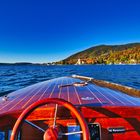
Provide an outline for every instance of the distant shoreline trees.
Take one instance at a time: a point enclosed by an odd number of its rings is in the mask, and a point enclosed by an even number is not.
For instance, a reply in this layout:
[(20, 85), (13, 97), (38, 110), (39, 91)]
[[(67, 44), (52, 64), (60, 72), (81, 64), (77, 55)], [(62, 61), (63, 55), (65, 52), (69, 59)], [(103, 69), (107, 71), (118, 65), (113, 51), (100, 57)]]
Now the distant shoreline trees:
[(84, 61), (84, 64), (140, 64), (140, 44), (138, 43), (134, 44), (130, 44), (115, 46), (104, 46), (106, 45), (101, 46), (93, 47), (78, 53), (71, 56), (64, 60), (58, 62), (55, 64), (75, 64), (79, 58), (83, 61)]

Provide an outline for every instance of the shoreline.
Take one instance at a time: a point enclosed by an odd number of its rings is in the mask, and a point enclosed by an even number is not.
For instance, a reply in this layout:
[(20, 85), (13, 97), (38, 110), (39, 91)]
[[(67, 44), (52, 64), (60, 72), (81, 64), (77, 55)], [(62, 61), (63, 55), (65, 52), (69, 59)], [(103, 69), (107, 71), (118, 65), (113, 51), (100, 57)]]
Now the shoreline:
[(89, 65), (105, 65), (109, 66), (112, 65), (110, 66), (115, 65), (140, 65), (140, 63), (134, 64), (133, 63), (129, 64), (82, 64), (78, 65), (72, 64), (49, 64), (35, 63), (0, 63), (0, 66), (69, 66), (73, 65), (78, 66), (82, 66), (86, 65), (84, 66)]

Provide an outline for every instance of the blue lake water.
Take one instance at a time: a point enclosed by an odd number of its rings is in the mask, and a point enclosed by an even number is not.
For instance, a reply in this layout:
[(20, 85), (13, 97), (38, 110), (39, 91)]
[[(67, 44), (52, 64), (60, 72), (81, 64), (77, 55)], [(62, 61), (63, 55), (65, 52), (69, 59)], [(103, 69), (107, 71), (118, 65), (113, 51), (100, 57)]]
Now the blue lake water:
[(98, 79), (104, 80), (128, 86), (138, 89), (140, 89), (140, 65), (78, 65), (70, 65), (66, 66), (0, 66), (0, 96), (30, 85), (43, 81), (63, 76), (69, 76), (73, 74), (88, 76)]

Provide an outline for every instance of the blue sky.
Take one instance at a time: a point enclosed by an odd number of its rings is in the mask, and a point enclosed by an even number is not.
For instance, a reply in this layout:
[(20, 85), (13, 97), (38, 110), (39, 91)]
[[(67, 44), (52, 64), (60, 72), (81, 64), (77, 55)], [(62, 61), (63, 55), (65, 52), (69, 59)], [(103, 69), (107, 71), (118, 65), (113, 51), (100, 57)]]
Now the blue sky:
[(41, 1), (36, 0), (30, 1), (32, 0), (5, 0), (0, 2), (0, 62), (18, 62), (22, 61), (31, 62), (47, 62), (60, 60), (72, 54), (95, 45), (104, 44), (123, 44), (131, 42), (140, 42), (140, 0), (39, 0)]

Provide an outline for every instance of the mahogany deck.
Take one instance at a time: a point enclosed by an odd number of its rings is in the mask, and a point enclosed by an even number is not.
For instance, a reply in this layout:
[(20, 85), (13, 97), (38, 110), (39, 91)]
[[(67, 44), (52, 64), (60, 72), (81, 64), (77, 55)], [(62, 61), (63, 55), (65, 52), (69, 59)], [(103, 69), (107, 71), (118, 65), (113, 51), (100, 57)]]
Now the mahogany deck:
[(70, 77), (63, 77), (55, 79), (39, 83), (28, 87), (8, 94), (8, 99), (7, 101), (3, 101), (1, 96), (0, 99), (0, 115), (7, 114), (13, 112), (21, 111), (28, 107), (32, 103), (45, 98), (61, 98), (66, 100), (74, 104), (75, 105), (80, 105), (94, 107), (116, 107), (114, 106), (120, 107), (118, 106), (125, 107), (140, 107), (140, 98), (130, 96), (119, 91), (114, 90), (107, 88), (98, 86), (94, 84), (90, 83), (88, 83), (88, 85), (82, 87), (70, 86), (59, 88), (60, 85), (64, 85), (71, 84), (77, 82), (83, 82), (82, 80)]

